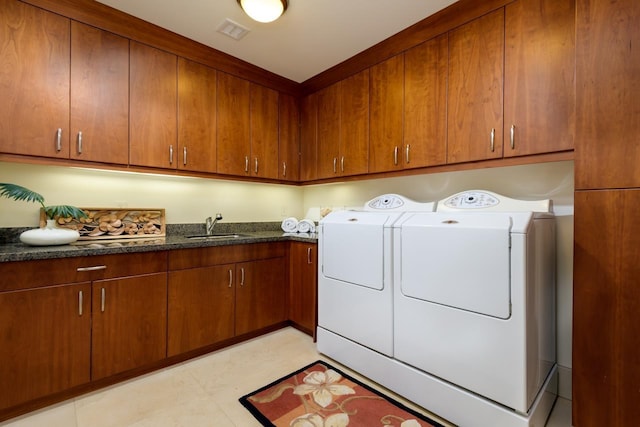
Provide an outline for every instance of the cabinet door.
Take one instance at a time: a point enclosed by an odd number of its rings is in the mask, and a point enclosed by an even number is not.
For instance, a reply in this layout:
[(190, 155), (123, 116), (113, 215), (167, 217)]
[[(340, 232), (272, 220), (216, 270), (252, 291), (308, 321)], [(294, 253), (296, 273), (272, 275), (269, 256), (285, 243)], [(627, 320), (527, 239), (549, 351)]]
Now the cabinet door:
[(404, 152), (400, 156), (406, 168), (414, 168), (446, 164), (447, 132), (447, 88), (448, 38), (446, 34), (425, 42), (405, 52), (404, 56), (405, 64), (404, 92), (405, 96), (404, 111)]
[(234, 264), (191, 269), (170, 272), (168, 278), (168, 356), (172, 356), (209, 345), (233, 337), (235, 313), (234, 307), (235, 301), (235, 289)]
[(505, 66), (504, 133), (505, 137), (504, 156), (516, 156), (574, 149), (575, 111), (575, 0), (519, 0), (506, 6), (505, 13)]
[(122, 37), (73, 21), (71, 25), (71, 133), (72, 141), (70, 153), (72, 159), (121, 164), (128, 164), (129, 130), (129, 41)]
[(317, 177), (321, 179), (337, 176), (339, 173), (339, 153), (340, 147), (339, 143), (340, 139), (340, 84), (336, 83), (317, 92), (317, 153), (318, 157), (317, 166)]
[(90, 377), (91, 308), (90, 304), (91, 288), (89, 283), (75, 284), (0, 293), (0, 385), (0, 409), (7, 408), (88, 382)]
[(279, 109), (278, 92), (272, 89), (252, 83), (250, 90), (251, 95), (250, 106), (251, 144), (251, 156), (250, 163), (251, 175), (264, 178), (270, 178), (274, 179), (278, 178), (278, 140), (279, 130), (278, 125)]
[(640, 55), (637, 50), (640, 45), (640, 8), (637, 0), (620, 0), (612, 2), (577, 0), (576, 68), (577, 96), (575, 167), (575, 189), (616, 188), (640, 187), (640, 168), (637, 163), (640, 158)]
[(235, 331), (236, 335), (240, 335), (273, 325), (286, 320), (285, 304), (286, 296), (286, 284), (285, 257), (276, 258), (240, 263), (236, 265), (236, 314)]
[(0, 104), (0, 152), (51, 157), (69, 158), (69, 150), (70, 20), (14, 0), (0, 0), (0, 57), (2, 61), (0, 80), (0, 93), (2, 97)]
[(404, 165), (403, 128), (404, 84), (404, 63), (402, 55), (398, 55), (370, 68), (370, 147), (369, 172), (381, 172), (402, 169)]
[(218, 72), (217, 103), (217, 169), (220, 174), (243, 175), (249, 175), (249, 165), (251, 152), (250, 137), (250, 82), (222, 72)]
[(298, 325), (310, 334), (315, 336), (317, 305), (317, 245), (298, 242), (292, 242), (291, 245), (289, 287), (289, 319)]
[(295, 97), (280, 93), (279, 99), (279, 178), (289, 181), (298, 181), (300, 176), (299, 172), (300, 164), (300, 112), (299, 105)]
[(572, 392), (573, 426), (594, 426), (601, 425), (624, 426), (635, 425), (640, 418), (640, 406), (638, 402), (638, 385), (640, 381), (640, 335), (638, 327), (638, 314), (640, 310), (640, 290), (637, 285), (640, 274), (640, 224), (637, 219), (637, 213), (640, 209), (640, 190), (595, 191), (579, 191), (575, 193), (575, 243), (574, 256)]
[(300, 156), (300, 181), (306, 181), (314, 180), (318, 178), (318, 94), (312, 94), (303, 98), (301, 102)]
[(364, 174), (368, 172), (369, 140), (369, 70), (367, 69), (340, 82), (340, 141), (338, 169), (341, 175), (349, 175)]
[(175, 168), (178, 162), (177, 147), (177, 56), (163, 51), (131, 40), (130, 50), (130, 164), (134, 165), (167, 168)]
[(216, 70), (183, 58), (178, 58), (178, 169), (206, 172), (216, 172), (216, 103), (217, 77)]
[(447, 159), (448, 163), (454, 163), (502, 157), (503, 105), (504, 9), (500, 9), (468, 23), (454, 30), (449, 33), (449, 66), (447, 119), (448, 123), (448, 146)]
[(95, 380), (149, 364), (160, 360), (166, 357), (167, 293), (167, 273), (157, 273), (149, 275), (103, 280), (93, 282), (92, 312), (93, 316), (92, 356), (91, 379)]

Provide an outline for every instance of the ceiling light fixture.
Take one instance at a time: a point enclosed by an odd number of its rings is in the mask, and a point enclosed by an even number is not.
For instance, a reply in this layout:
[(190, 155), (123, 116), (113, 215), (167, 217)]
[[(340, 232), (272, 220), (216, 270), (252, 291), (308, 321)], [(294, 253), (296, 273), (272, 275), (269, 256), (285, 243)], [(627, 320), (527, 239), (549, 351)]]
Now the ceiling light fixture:
[(247, 15), (255, 21), (266, 23), (274, 21), (277, 19), (286, 11), (288, 4), (288, 0), (237, 0), (238, 3)]

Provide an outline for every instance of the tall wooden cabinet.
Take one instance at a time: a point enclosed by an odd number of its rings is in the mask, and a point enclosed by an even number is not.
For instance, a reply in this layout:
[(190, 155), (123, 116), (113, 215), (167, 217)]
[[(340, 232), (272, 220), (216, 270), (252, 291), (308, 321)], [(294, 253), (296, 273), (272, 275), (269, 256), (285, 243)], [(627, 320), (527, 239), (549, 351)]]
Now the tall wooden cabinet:
[(309, 181), (317, 179), (318, 173), (318, 95), (315, 93), (303, 97), (300, 104), (300, 181)]
[(250, 131), (249, 172), (251, 176), (276, 179), (279, 175), (278, 156), (279, 128), (279, 95), (277, 91), (263, 86), (251, 83), (250, 88)]
[(638, 319), (640, 308), (640, 290), (637, 279), (640, 274), (640, 226), (637, 220), (640, 207), (640, 169), (637, 165), (640, 154), (640, 98), (637, 94), (640, 87), (640, 8), (636, 0), (609, 2), (590, 0), (577, 0), (576, 63), (577, 97), (576, 101), (574, 274), (572, 399), (573, 425), (577, 427), (604, 425), (635, 425), (640, 418), (640, 358), (637, 350), (640, 346), (640, 329)]
[(313, 244), (300, 242), (291, 242), (290, 251), (290, 265), (288, 317), (296, 325), (303, 330), (311, 335), (315, 336), (317, 320), (317, 244)]
[(574, 149), (575, 109), (575, 0), (519, 0), (507, 5), (505, 9), (505, 32), (504, 131), (504, 157), (510, 157)]
[(130, 126), (129, 162), (133, 165), (167, 168), (175, 168), (178, 161), (177, 152), (177, 56), (132, 40), (130, 46), (130, 110), (129, 114)]
[(297, 182), (300, 178), (300, 111), (298, 99), (291, 95), (279, 94), (279, 141), (278, 145), (279, 165), (278, 178), (283, 180)]
[(499, 9), (459, 27), (449, 32), (449, 60), (447, 113), (448, 123), (448, 138), (447, 163), (455, 163), (496, 158), (502, 158), (503, 130), (503, 91), (504, 69), (504, 9)]

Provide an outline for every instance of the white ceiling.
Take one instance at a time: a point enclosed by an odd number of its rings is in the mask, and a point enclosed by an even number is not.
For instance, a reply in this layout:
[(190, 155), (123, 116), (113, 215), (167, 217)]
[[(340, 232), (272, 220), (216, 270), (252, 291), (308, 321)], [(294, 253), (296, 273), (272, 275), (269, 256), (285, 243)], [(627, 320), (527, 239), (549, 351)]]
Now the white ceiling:
[[(255, 22), (245, 15), (235, 0), (99, 0), (100, 2), (241, 59), (296, 82), (302, 82), (372, 46), (453, 3), (458, 0), (289, 0), (289, 8), (282, 17), (274, 22), (266, 24)], [(239, 42), (216, 31), (226, 18), (230, 19), (251, 30)]]

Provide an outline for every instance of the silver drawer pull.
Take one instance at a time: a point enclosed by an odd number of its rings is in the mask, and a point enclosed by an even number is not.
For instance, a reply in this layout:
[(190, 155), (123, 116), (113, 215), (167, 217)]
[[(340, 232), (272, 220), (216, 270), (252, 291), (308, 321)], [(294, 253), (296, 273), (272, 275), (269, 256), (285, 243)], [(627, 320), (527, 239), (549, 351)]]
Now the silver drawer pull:
[(58, 128), (57, 130), (56, 137), (56, 151), (59, 152), (61, 151), (62, 135), (62, 128)]
[(286, 177), (286, 173), (287, 169), (286, 162), (283, 162), (283, 177)]
[(494, 148), (495, 148), (494, 144), (495, 140), (495, 129), (492, 128), (491, 130), (490, 137), (490, 148), (491, 152), (494, 152)]
[(408, 144), (407, 143), (405, 153), (406, 163), (409, 164), (410, 162), (410, 145)]
[(336, 173), (337, 171), (337, 159), (335, 156), (333, 159), (333, 172)]
[(108, 267), (105, 265), (97, 265), (99, 266), (83, 267), (79, 267), (77, 268), (77, 272), (83, 272), (100, 270), (104, 270)]
[(510, 144), (512, 149), (516, 148), (515, 147), (515, 125), (512, 125), (510, 129)]
[(245, 173), (248, 173), (249, 169), (248, 170), (249, 164), (249, 160), (248, 156), (245, 156)]
[(101, 312), (104, 312), (105, 310), (106, 291), (105, 289), (106, 288), (101, 288)]
[(78, 312), (79, 316), (82, 316), (83, 314), (83, 291), (79, 291), (78, 297), (78, 301), (79, 305), (78, 308)]
[(255, 161), (255, 172), (257, 175), (258, 171), (258, 159), (256, 156)]
[(229, 283), (228, 287), (231, 288), (233, 283), (233, 273), (232, 269), (230, 269), (228, 270), (229, 274)]
[(78, 139), (77, 144), (78, 154), (82, 154), (82, 133), (80, 130), (78, 133)]
[(398, 146), (395, 146), (394, 149), (394, 165), (398, 165)]
[(241, 280), (240, 285), (243, 286), (244, 286), (245, 276), (245, 269), (243, 268), (241, 268)]
[(174, 154), (173, 149), (173, 145), (170, 145), (169, 150), (169, 163), (172, 164), (173, 164), (173, 158)]
[(312, 248), (310, 247), (308, 247), (307, 252), (307, 262), (308, 264), (312, 264), (311, 254), (312, 252)]
[(183, 165), (187, 165), (187, 146), (183, 147)]

